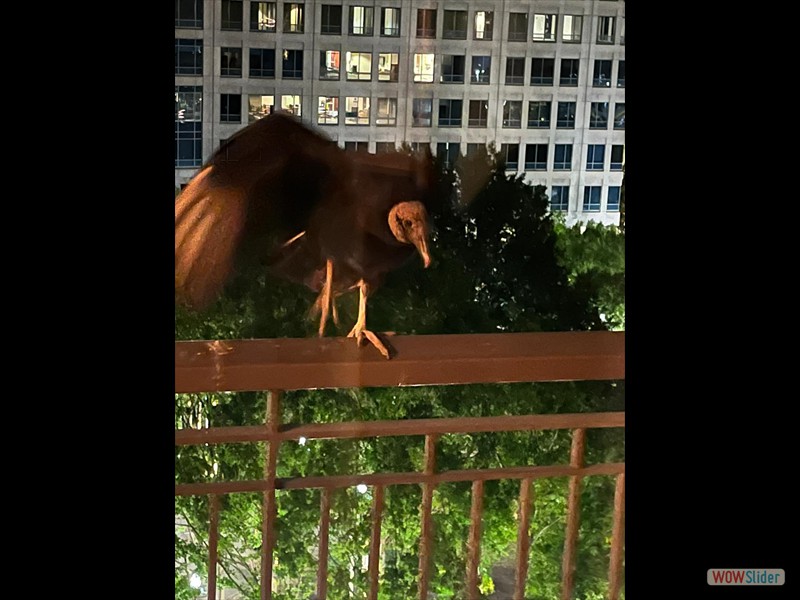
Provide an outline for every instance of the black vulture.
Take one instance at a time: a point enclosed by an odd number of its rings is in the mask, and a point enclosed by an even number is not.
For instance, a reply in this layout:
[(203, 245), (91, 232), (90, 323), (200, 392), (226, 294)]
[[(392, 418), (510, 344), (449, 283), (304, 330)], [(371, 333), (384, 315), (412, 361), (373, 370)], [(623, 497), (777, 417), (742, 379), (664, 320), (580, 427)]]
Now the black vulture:
[(429, 243), (430, 225), (426, 206), (435, 184), (431, 156), (409, 156), (401, 153), (373, 154), (342, 150), (332, 141), (314, 131), (289, 114), (276, 113), (259, 120), (237, 132), (211, 156), (176, 199), (175, 280), (177, 300), (199, 311), (213, 302), (245, 256), (259, 255), (271, 273), (307, 286), (319, 294), (310, 314), (319, 316), (319, 336), (323, 335), (329, 315), (339, 324), (334, 298), (352, 289), (359, 289), (359, 317), (347, 337), (354, 337), (361, 346), (367, 338), (387, 359), (391, 356), (384, 342), (366, 327), (366, 302), (387, 274), (418, 252), (426, 268), (430, 263)]

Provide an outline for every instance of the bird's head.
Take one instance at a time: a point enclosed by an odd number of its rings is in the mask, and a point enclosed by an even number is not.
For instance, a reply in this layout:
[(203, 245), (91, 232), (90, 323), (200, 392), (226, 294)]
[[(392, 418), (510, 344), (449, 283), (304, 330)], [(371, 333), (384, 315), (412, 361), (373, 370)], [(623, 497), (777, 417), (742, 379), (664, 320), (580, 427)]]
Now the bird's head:
[(393, 206), (389, 212), (388, 223), (395, 238), (402, 243), (413, 244), (423, 259), (425, 269), (430, 265), (431, 259), (428, 250), (428, 239), (430, 231), (427, 212), (424, 205), (417, 201), (404, 201)]

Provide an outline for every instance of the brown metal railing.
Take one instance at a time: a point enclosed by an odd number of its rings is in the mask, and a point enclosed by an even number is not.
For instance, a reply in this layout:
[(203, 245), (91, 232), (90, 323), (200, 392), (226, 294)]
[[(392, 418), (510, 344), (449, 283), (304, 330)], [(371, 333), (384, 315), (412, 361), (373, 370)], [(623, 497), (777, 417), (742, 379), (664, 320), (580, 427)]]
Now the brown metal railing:
[[(216, 391), (268, 390), (265, 425), (175, 431), (176, 445), (239, 442), (266, 442), (265, 471), (262, 480), (180, 484), (175, 485), (175, 495), (210, 495), (208, 598), (216, 599), (217, 544), (220, 494), (260, 491), (263, 495), (261, 563), (261, 599), (271, 599), (277, 490), (321, 488), (317, 599), (326, 599), (331, 493), (334, 489), (362, 484), (372, 486), (371, 532), (368, 563), (369, 599), (378, 598), (380, 542), (385, 486), (420, 484), (422, 489), (418, 590), (420, 599), (427, 599), (430, 576), (433, 534), (431, 509), (434, 489), (442, 482), (472, 481), (469, 536), (467, 542), (467, 594), (470, 599), (479, 597), (478, 578), (484, 481), (502, 479), (520, 479), (519, 516), (514, 600), (523, 599), (530, 552), (529, 525), (534, 500), (532, 482), (539, 477), (570, 477), (562, 571), (562, 600), (569, 600), (573, 592), (582, 477), (597, 475), (616, 475), (609, 577), (609, 600), (617, 600), (622, 582), (624, 523), (624, 463), (584, 464), (586, 429), (624, 426), (624, 412), (425, 419), (339, 423), (280, 424), (281, 390), (345, 387), (586, 380), (615, 380), (624, 379), (624, 332), (566, 332), (435, 336), (398, 336), (391, 339), (397, 355), (388, 362), (370, 348), (357, 348), (352, 340), (336, 338), (176, 342), (176, 393)], [(278, 447), (285, 440), (335, 438), (425, 435), (423, 472), (365, 474), (277, 478)], [(528, 466), (436, 472), (436, 443), (441, 434), (543, 430), (572, 429), (572, 443), (569, 465)]]

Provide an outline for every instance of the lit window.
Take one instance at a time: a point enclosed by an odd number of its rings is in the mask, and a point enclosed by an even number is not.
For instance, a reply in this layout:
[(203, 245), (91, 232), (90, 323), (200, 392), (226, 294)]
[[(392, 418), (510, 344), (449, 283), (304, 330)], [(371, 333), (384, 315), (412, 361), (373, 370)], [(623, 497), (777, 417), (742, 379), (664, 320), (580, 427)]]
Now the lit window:
[(302, 117), (302, 96), (298, 94), (296, 95), (282, 95), (281, 100), (281, 109), (298, 117)]
[(371, 53), (355, 52), (346, 52), (346, 68), (347, 80), (360, 81), (370, 81), (372, 77), (371, 70), (372, 66), (372, 57)]
[(275, 49), (250, 48), (249, 75), (252, 78), (275, 78)]
[(492, 31), (493, 11), (476, 11), (474, 19), (474, 33), (473, 38), (477, 40), (492, 40)]
[(614, 38), (615, 18), (611, 16), (600, 16), (598, 19), (598, 24), (597, 43), (612, 44), (614, 43)]
[(339, 97), (318, 96), (318, 106), (317, 123), (321, 125), (337, 125), (339, 122)]
[(365, 6), (351, 6), (349, 10), (349, 34), (356, 36), (373, 36), (374, 8)]
[(345, 125), (369, 125), (370, 119), (370, 101), (369, 97), (346, 97), (345, 110), (346, 110)]
[(562, 40), (565, 42), (569, 42), (576, 43), (581, 41), (582, 20), (582, 16), (572, 15), (565, 15), (563, 18), (563, 27)]
[(433, 101), (429, 98), (414, 98), (412, 104), (412, 126), (419, 127), (430, 127), (432, 124), (432, 111)]
[(600, 208), (601, 186), (584, 186), (583, 211), (585, 212), (599, 212)]
[(434, 53), (414, 53), (414, 65), (413, 78), (414, 82), (433, 82), (434, 64)]
[(274, 112), (274, 95), (255, 95), (251, 94), (248, 99), (249, 103), (248, 119), (248, 123), (251, 123), (268, 115)]
[(377, 106), (376, 125), (383, 126), (392, 126), (396, 125), (397, 107), (397, 98), (377, 98)]
[(304, 3), (284, 3), (284, 8), (283, 31), (291, 33), (303, 33), (304, 29)]
[(320, 50), (320, 72), (319, 76), (320, 80), (340, 80), (340, 52), (333, 50)]
[(553, 170), (572, 170), (572, 160), (573, 144), (555, 144), (554, 159)]
[(261, 32), (275, 32), (277, 20), (277, 6), (276, 2), (250, 2), (250, 30)]
[(533, 22), (533, 41), (541, 41), (552, 42), (556, 41), (556, 15), (552, 14), (535, 14)]
[(378, 81), (397, 82), (398, 80), (399, 66), (399, 53), (379, 53), (378, 74)]
[(569, 185), (555, 185), (551, 187), (550, 202), (550, 207), (552, 211), (567, 211), (569, 203)]
[(381, 14), (380, 35), (386, 37), (395, 37), (399, 36), (400, 30), (400, 8), (387, 8), (381, 8)]
[(528, 128), (549, 128), (551, 123), (551, 115), (552, 105), (551, 101), (529, 101), (528, 118)]
[(490, 84), (491, 62), (491, 56), (473, 56), (470, 77), (471, 83), (482, 84)]
[(522, 101), (503, 101), (503, 128), (521, 128), (522, 116)]

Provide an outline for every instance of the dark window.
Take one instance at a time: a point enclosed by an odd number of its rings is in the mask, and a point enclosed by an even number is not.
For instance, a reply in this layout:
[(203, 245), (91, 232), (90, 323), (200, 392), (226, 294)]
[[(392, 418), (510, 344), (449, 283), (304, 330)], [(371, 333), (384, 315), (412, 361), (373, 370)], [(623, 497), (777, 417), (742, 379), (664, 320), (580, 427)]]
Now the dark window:
[(323, 4), (321, 8), (321, 34), (336, 35), (341, 35), (342, 31), (342, 5), (327, 5)]
[(470, 77), (471, 83), (482, 84), (490, 84), (491, 62), (491, 56), (473, 56)]
[(608, 126), (608, 102), (591, 102), (590, 121), (589, 125), (591, 129), (606, 129)]
[(523, 85), (524, 81), (525, 57), (508, 57), (506, 62), (505, 85)]
[(621, 189), (620, 186), (609, 186), (608, 190), (608, 194), (606, 210), (616, 212), (620, 210), (620, 193)]
[(441, 127), (460, 127), (462, 122), (463, 104), (463, 100), (449, 99), (439, 99), (439, 116), (438, 125)]
[(243, 0), (222, 0), (221, 12), (222, 11), (221, 29), (224, 30), (241, 31), (243, 24)]
[(460, 149), (460, 143), (454, 142), (441, 142), (437, 144), (437, 157), (443, 157), (445, 165), (449, 168), (453, 166), (459, 157)]
[(349, 34), (356, 36), (373, 36), (374, 11), (374, 7), (360, 6), (351, 6), (349, 9)]
[(274, 2), (254, 2), (250, 3), (250, 31), (272, 32), (276, 32), (277, 14), (277, 4)]
[(519, 166), (519, 144), (501, 144), (500, 158), (505, 162), (505, 166), (507, 170), (517, 170)]
[(531, 85), (553, 85), (554, 79), (554, 63), (555, 59), (551, 58), (532, 58), (531, 63)]
[(283, 32), (296, 33), (304, 33), (304, 3), (284, 3), (283, 26)]
[(340, 80), (340, 52), (331, 50), (322, 50), (320, 53), (320, 63), (319, 78), (322, 80)]
[(303, 50), (283, 50), (282, 73), (282, 79), (303, 79)]
[(487, 126), (488, 118), (488, 100), (469, 100), (469, 108), (468, 127), (479, 127), (484, 128)]
[(221, 47), (221, 76), (226, 77), (242, 77), (242, 48)]
[(550, 202), (550, 207), (552, 211), (567, 211), (569, 202), (569, 185), (557, 185), (551, 187)]
[(594, 63), (593, 80), (593, 87), (610, 87), (611, 83), (611, 72), (612, 60), (605, 60), (595, 59)]
[(564, 128), (573, 129), (575, 126), (575, 122), (576, 102), (558, 102), (557, 109), (557, 119), (556, 128)]
[(249, 72), (249, 76), (255, 78), (275, 78), (275, 49), (264, 49), (250, 48)]
[(465, 75), (465, 56), (461, 55), (444, 55), (442, 59), (442, 72), (440, 77), (440, 81), (446, 83), (463, 83)]
[(617, 88), (625, 88), (625, 61), (621, 60), (618, 65), (617, 84)]
[(203, 28), (203, 0), (175, 0), (175, 28)]
[(467, 35), (467, 11), (461, 10), (444, 10), (443, 31), (443, 39), (466, 39)]
[(392, 153), (396, 151), (396, 147), (395, 142), (376, 142), (376, 154), (388, 153)]
[(615, 103), (614, 124), (614, 129), (621, 130), (625, 130), (625, 103)]
[(345, 150), (357, 152), (368, 152), (368, 146), (369, 142), (363, 141), (355, 141), (351, 142), (345, 142)]
[(436, 34), (436, 9), (417, 9), (416, 38), (435, 38)]
[(588, 144), (586, 170), (593, 171), (602, 171), (604, 167), (605, 153), (605, 145), (601, 144)]
[(486, 149), (486, 145), (482, 143), (467, 143), (467, 147), (466, 156), (471, 157), (479, 154)]
[(511, 12), (509, 15), (509, 20), (508, 41), (527, 41), (528, 21), (528, 17), (527, 13), (521, 13)]
[(624, 145), (612, 145), (611, 149), (610, 166), (610, 171), (620, 171), (623, 169), (624, 159)]
[(492, 33), (493, 11), (476, 11), (474, 19), (474, 31), (473, 38), (477, 40), (492, 40)]
[(241, 123), (242, 111), (242, 102), (240, 94), (221, 94), (220, 113), (220, 123)]
[(529, 101), (528, 116), (528, 128), (550, 128), (551, 120), (552, 105), (551, 101)]
[(399, 36), (400, 30), (400, 22), (401, 8), (387, 8), (389, 7), (381, 9), (380, 35), (384, 37), (395, 37)]
[(526, 144), (525, 157), (525, 161), (524, 166), (525, 170), (546, 170), (547, 166), (548, 150), (548, 144)]
[(202, 40), (195, 40), (175, 39), (175, 74), (180, 75), (202, 75), (203, 71)]
[(554, 159), (553, 170), (572, 170), (572, 154), (573, 148), (572, 144), (555, 144)]
[(584, 186), (583, 211), (586, 212), (598, 212), (600, 209), (600, 204), (601, 186)]
[(562, 59), (561, 63), (560, 82), (560, 86), (578, 86), (579, 63), (579, 59)]
[(412, 105), (412, 125), (418, 127), (430, 127), (432, 124), (432, 110), (433, 100), (429, 98), (414, 98)]
[(522, 101), (503, 101), (503, 128), (521, 128), (522, 116)]

